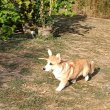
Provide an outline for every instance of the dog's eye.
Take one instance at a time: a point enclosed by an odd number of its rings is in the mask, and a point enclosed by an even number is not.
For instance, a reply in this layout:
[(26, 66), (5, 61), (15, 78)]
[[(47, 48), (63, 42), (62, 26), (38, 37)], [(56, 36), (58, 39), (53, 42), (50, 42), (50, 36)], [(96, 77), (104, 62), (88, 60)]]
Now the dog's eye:
[(50, 65), (53, 65), (51, 62)]

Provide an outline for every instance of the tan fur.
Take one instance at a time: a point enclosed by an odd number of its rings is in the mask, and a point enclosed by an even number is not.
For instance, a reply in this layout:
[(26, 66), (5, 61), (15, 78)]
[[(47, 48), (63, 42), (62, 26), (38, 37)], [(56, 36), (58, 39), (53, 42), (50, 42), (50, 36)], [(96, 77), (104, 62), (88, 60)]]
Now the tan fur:
[[(53, 55), (52, 54), (51, 50), (48, 50), (49, 58), (43, 58), (46, 59), (48, 63), (47, 64), (44, 69), (45, 69), (45, 70), (49, 68), (47, 67), (51, 67), (51, 71), (52, 70), (54, 75), (56, 78), (57, 79), (60, 81), (59, 85), (56, 90), (57, 91), (61, 91), (67, 84), (70, 79), (73, 83), (75, 83), (77, 78), (82, 75), (83, 76), (84, 76), (86, 81), (89, 80), (89, 74), (93, 73), (94, 69), (94, 63), (93, 61), (89, 61), (86, 59), (78, 59), (74, 61), (65, 61), (61, 60), (60, 54), (55, 55), (57, 56)], [(49, 65), (50, 62), (53, 65)]]

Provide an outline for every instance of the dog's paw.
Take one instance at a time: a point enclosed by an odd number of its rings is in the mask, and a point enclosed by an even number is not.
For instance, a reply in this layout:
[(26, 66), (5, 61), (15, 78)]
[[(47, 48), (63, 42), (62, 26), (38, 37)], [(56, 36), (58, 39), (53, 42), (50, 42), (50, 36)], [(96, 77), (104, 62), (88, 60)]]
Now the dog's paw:
[(89, 76), (88, 75), (85, 77), (85, 81), (88, 81), (89, 80)]
[(75, 84), (76, 82), (76, 80), (72, 80), (71, 83)]
[(60, 92), (62, 89), (58, 87), (56, 89), (57, 92)]

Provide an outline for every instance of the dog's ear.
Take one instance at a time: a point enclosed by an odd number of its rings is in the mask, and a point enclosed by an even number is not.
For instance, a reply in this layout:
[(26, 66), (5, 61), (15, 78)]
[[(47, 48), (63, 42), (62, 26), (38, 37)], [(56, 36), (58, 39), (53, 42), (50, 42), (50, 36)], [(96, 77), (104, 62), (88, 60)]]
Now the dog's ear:
[(61, 57), (59, 52), (56, 56), (61, 62)]
[(52, 56), (52, 52), (49, 48), (48, 51), (49, 56)]

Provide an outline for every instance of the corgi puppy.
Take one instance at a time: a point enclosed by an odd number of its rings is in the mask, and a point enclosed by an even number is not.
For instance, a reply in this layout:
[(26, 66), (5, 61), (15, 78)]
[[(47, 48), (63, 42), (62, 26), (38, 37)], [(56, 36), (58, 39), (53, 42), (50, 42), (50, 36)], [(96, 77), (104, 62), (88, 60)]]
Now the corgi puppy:
[(56, 91), (60, 91), (65, 88), (65, 87), (70, 80), (73, 83), (75, 83), (77, 78), (82, 75), (84, 78), (85, 76), (85, 81), (88, 81), (89, 79), (89, 74), (92, 74), (94, 71), (94, 63), (93, 61), (89, 61), (86, 59), (78, 59), (74, 61), (63, 61), (60, 56), (60, 53), (59, 53), (56, 55), (52, 55), (52, 52), (49, 48), (48, 51), (49, 57), (47, 58), (40, 58), (38, 59), (43, 59), (47, 61), (47, 63), (45, 67), (42, 69), (45, 71), (52, 71), (52, 72), (54, 75), (56, 79), (60, 81), (59, 85), (56, 89)]

